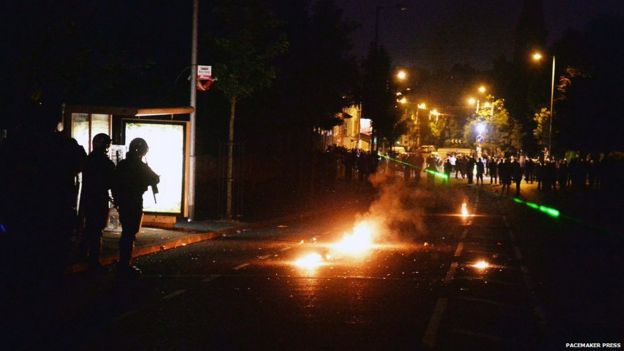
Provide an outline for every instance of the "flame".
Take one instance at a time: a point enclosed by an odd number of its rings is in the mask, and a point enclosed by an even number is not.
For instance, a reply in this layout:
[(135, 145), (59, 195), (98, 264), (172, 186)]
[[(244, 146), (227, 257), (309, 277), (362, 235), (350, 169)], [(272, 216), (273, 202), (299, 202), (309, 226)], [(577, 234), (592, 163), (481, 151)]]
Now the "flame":
[(483, 260), (480, 260), (478, 261), (471, 266), (479, 270), (484, 270), (490, 267), (490, 265), (487, 261)]
[(308, 253), (308, 254), (296, 260), (294, 263), (297, 267), (309, 270), (313, 270), (322, 265), (323, 261), (323, 259), (321, 255), (317, 253)]
[(374, 228), (373, 224), (367, 221), (362, 221), (356, 225), (352, 233), (345, 235), (342, 240), (333, 245), (334, 249), (344, 254), (352, 256), (360, 256), (364, 254), (373, 247), (374, 239), (373, 241)]
[(467, 203), (463, 202), (461, 208), (461, 216), (465, 218), (469, 216), (468, 208), (467, 207)]

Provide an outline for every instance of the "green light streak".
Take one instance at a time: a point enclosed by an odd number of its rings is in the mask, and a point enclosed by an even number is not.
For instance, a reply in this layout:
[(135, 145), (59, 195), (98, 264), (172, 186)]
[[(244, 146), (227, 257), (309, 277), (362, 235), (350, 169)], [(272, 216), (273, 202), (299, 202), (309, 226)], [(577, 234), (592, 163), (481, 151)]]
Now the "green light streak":
[(539, 211), (553, 218), (559, 218), (561, 214), (558, 210), (553, 208), (541, 205), (536, 204), (536, 203), (524, 201), (516, 197), (517, 198), (513, 198), (513, 201), (520, 204), (525, 204), (526, 206)]
[(448, 176), (444, 173), (439, 172), (431, 170), (426, 170), (427, 173), (434, 175), (438, 177), (440, 177), (446, 180), (448, 180)]
[(407, 162), (392, 158), (387, 155), (383, 154), (379, 154), (379, 156), (387, 159), (396, 163), (402, 164), (413, 168), (420, 168), (415, 165)]
[(556, 209), (544, 206), (540, 206), (539, 210), (542, 212), (543, 212), (550, 216), (550, 217), (557, 218), (560, 216), (560, 212), (557, 210)]
[[(421, 168), (413, 164), (396, 159), (392, 158), (387, 155), (383, 154), (379, 154), (379, 156), (391, 161), (414, 168), (419, 169)], [(425, 173), (426, 172), (446, 180), (450, 178), (444, 173), (431, 170), (425, 170)]]

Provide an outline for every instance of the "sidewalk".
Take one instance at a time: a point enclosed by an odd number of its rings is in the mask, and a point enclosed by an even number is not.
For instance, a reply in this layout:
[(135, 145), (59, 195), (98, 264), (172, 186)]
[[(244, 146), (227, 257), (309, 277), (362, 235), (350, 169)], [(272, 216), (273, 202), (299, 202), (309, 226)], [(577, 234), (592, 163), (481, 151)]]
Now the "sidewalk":
[[(150, 227), (142, 227), (136, 238), (135, 245), (133, 252), (133, 257), (137, 257), (161, 251), (172, 249), (194, 243), (215, 238), (238, 231), (249, 225), (241, 222), (216, 220), (206, 220), (188, 223), (179, 221), (173, 228), (169, 229)], [(107, 227), (103, 233), (102, 242), (102, 249), (100, 261), (103, 265), (109, 265), (115, 263), (118, 258), (118, 243), (121, 233), (121, 228), (117, 228)], [(87, 266), (86, 262), (77, 262), (71, 265), (70, 270), (73, 273), (87, 271)]]

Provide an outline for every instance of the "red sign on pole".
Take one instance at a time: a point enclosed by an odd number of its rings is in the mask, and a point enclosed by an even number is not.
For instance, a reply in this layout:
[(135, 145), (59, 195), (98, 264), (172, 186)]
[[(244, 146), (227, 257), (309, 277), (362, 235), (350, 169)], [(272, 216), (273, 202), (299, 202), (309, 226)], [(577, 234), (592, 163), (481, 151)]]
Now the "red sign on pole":
[(215, 80), (212, 77), (212, 66), (207, 66), (197, 65), (197, 89), (200, 91), (207, 91)]

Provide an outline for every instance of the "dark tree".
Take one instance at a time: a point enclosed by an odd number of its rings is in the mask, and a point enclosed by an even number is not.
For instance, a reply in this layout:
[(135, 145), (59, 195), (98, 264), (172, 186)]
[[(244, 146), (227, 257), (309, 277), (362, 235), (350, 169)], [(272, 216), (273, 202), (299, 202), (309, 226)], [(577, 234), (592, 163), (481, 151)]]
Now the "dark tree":
[(378, 138), (376, 149), (383, 139), (391, 143), (398, 137), (397, 132), (400, 132), (395, 127), (398, 123), (400, 119), (400, 112), (397, 107), (395, 91), (397, 90), (393, 85), (390, 58), (383, 47), (376, 47), (372, 45), (366, 58), (363, 65), (362, 87), (362, 117), (371, 119), (373, 124), (374, 132), (373, 137)]

